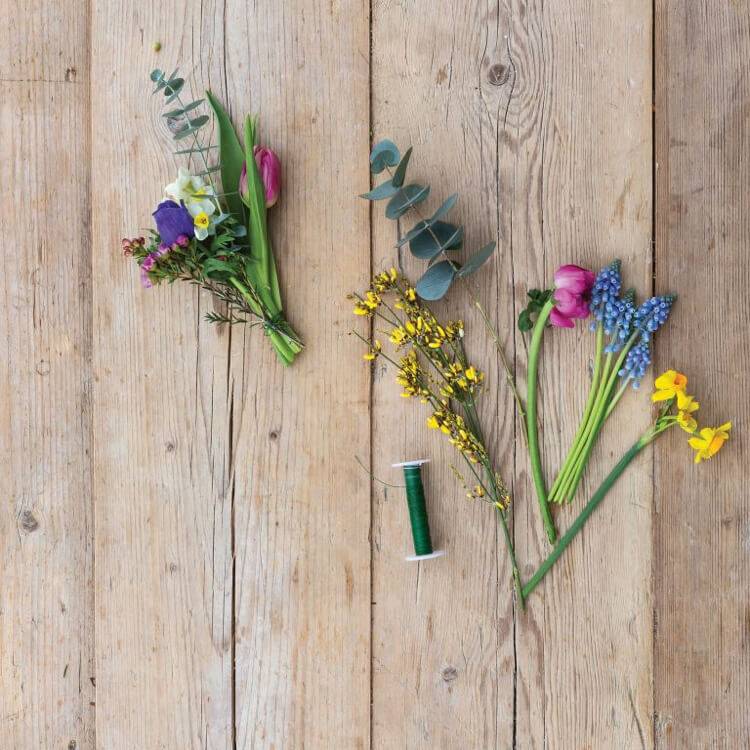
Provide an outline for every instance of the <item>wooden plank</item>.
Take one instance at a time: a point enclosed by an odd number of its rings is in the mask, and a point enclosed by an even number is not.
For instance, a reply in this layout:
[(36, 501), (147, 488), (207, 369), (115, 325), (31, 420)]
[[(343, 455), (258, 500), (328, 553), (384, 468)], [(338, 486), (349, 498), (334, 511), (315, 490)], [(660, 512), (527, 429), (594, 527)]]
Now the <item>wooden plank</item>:
[[(749, 281), (745, 257), (750, 238), (746, 196), (750, 187), (750, 165), (747, 159), (750, 88), (746, 64), (750, 49), (750, 18), (743, 3), (727, 2), (657, 3), (656, 112), (657, 208), (656, 280), (659, 290), (673, 289), (680, 294), (672, 327), (658, 348), (658, 368), (676, 367), (688, 374), (690, 387), (701, 400), (701, 424), (714, 425), (731, 418), (738, 428), (748, 422), (748, 404), (741, 383), (748, 366), (750, 339), (744, 302)], [(750, 671), (748, 589), (750, 585), (749, 549), (750, 501), (742, 488), (747, 459), (742, 433), (736, 433), (721, 455), (698, 467), (692, 466), (684, 434), (677, 432), (661, 439), (656, 447), (655, 593), (657, 613), (655, 644), (655, 737), (657, 748), (701, 747), (734, 748), (750, 746)]]
[[(494, 511), (482, 503), (470, 504), (449, 467), (466, 471), (454, 449), (441, 436), (426, 429), (427, 408), (416, 401), (404, 401), (388, 364), (379, 362), (375, 369), (373, 411), (373, 472), (392, 484), (403, 484), (403, 477), (389, 467), (394, 462), (424, 457), (432, 459), (424, 473), (435, 545), (448, 551), (445, 558), (417, 564), (404, 562), (405, 555), (413, 553), (404, 491), (374, 483), (373, 567), (373, 746), (378, 748), (455, 747), (512, 747), (515, 661), (514, 618), (510, 569)], [(498, 144), (498, 119), (502, 119), (510, 89), (490, 85), (478, 72), (495, 41), (496, 29), (508, 23), (504, 10), (500, 19), (479, 1), (465, 4), (420, 2), (375, 5), (373, 21), (373, 139), (392, 138), (404, 149), (412, 144), (411, 178), (433, 187), (426, 214), (454, 191), (461, 197), (450, 218), (465, 225), (467, 250), (475, 250), (496, 237), (497, 218), (503, 199), (499, 194), (496, 167), (503, 144)], [(512, 477), (514, 428), (511, 392), (502, 383), (497, 355), (475, 310), (471, 310), (467, 287), (457, 284), (438, 308), (445, 317), (465, 319), (469, 353), (488, 374), (488, 386), (480, 402), (489, 441), (505, 477)], [(479, 280), (479, 294), (513, 354), (512, 258), (503, 245)], [(384, 218), (382, 202), (373, 209), (373, 268), (378, 271), (395, 264), (395, 224)], [(415, 281), (425, 266), (405, 252), (405, 269)], [(417, 219), (401, 222), (405, 232)]]
[[(118, 252), (120, 237), (150, 224), (150, 213), (177, 169), (172, 142), (160, 116), (161, 102), (150, 94), (149, 71), (157, 66), (171, 69), (180, 62), (196, 95), (207, 85), (224, 95), (223, 5), (211, 3), (186, 7), (183, 3), (121, 3), (101, 1), (93, 9), (92, 68), (98, 71), (96, 86), (92, 87), (94, 259), (94, 489), (96, 500), (97, 743), (105, 748), (231, 748), (233, 743), (232, 676), (232, 561), (231, 534), (229, 334), (202, 321), (212, 299), (183, 284), (143, 290), (134, 264)], [(157, 40), (163, 46), (159, 55), (152, 50)]]
[(4, 239), (0, 334), (3, 345), (0, 361), (0, 540), (0, 746), (10, 748), (94, 748), (93, 546), (93, 512), (88, 460), (91, 448), (90, 371), (91, 325), (89, 165), (87, 32), (85, 18), (68, 6), (55, 9), (53, 25), (41, 3), (3, 2), (0, 6), (0, 180), (5, 209), (0, 215), (0, 230)]
[(251, 111), (260, 111), (262, 140), (278, 150), (284, 168), (282, 197), (270, 216), (287, 312), (308, 346), (291, 368), (282, 371), (259, 331), (234, 331), (232, 373), (234, 392), (237, 461), (234, 502), (236, 550), (236, 700), (238, 748), (366, 748), (369, 742), (370, 547), (369, 477), (358, 467), (353, 457), (369, 455), (369, 377), (348, 331), (355, 325), (345, 292), (363, 284), (370, 266), (367, 205), (355, 198), (368, 186), (369, 39), (368, 4), (361, 0), (289, 5), (262, 0), (249, 11), (244, 1), (227, 4), (227, 63), (230, 99), (236, 119)]
[[(509, 42), (518, 72), (517, 93), (508, 118), (512, 149), (501, 167), (502, 183), (512, 185), (506, 230), (511, 239), (519, 310), (528, 287), (549, 284), (557, 266), (571, 261), (597, 270), (615, 257), (622, 258), (625, 286), (635, 286), (640, 300), (650, 295), (651, 258), (651, 4), (642, 0), (611, 4), (514, 4)], [(652, 664), (650, 457), (644, 456), (628, 470), (627, 480), (618, 485), (528, 604), (527, 613), (518, 622), (518, 701), (517, 736), (525, 747), (592, 747), (642, 748), (650, 743), (652, 718), (651, 669)], [(588, 387), (587, 365), (593, 353), (593, 337), (583, 325), (574, 332), (551, 329), (545, 336), (541, 376), (543, 456), (550, 481), (559, 467), (579, 421)], [(606, 474), (649, 421), (648, 396), (630, 392), (606, 427), (574, 503), (555, 512), (558, 528), (565, 529)], [(526, 477), (524, 493), (518, 492), (517, 542), (528, 576), (549, 549), (543, 537), (526, 458), (519, 453), (518, 482)], [(525, 340), (518, 357), (525, 360)]]

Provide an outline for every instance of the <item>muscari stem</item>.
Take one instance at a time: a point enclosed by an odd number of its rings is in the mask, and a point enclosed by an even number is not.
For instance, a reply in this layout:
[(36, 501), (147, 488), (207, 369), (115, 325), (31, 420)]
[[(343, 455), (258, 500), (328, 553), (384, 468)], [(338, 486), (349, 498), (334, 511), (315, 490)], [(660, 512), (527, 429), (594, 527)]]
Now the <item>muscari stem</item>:
[(538, 499), (540, 512), (548, 539), (552, 545), (558, 537), (548, 504), (539, 450), (537, 418), (537, 380), (538, 360), (540, 348), (545, 326), (554, 305), (554, 300), (550, 297), (540, 312), (533, 331), (529, 350), (528, 369), (527, 424), (528, 447), (532, 474)]
[(662, 430), (658, 430), (652, 427), (627, 451), (598, 488), (584, 508), (559, 541), (553, 550), (525, 585), (522, 592), (524, 599), (528, 597), (561, 555), (586, 522), (628, 465), (642, 449), (652, 441)]
[(602, 324), (597, 324), (596, 343), (594, 361), (594, 368), (589, 392), (583, 415), (576, 434), (563, 464), (557, 476), (549, 493), (549, 501), (559, 501), (558, 492), (562, 479), (567, 473), (569, 465), (576, 454), (579, 443), (588, 425), (588, 421), (597, 397), (602, 366), (603, 340), (604, 334)]
[(588, 437), (584, 445), (583, 450), (579, 457), (574, 470), (569, 476), (564, 492), (563, 499), (571, 502), (585, 469), (591, 452), (598, 436), (608, 415), (605, 411), (611, 401), (617, 378), (625, 358), (635, 339), (631, 337), (618, 358), (605, 384), (595, 408)]

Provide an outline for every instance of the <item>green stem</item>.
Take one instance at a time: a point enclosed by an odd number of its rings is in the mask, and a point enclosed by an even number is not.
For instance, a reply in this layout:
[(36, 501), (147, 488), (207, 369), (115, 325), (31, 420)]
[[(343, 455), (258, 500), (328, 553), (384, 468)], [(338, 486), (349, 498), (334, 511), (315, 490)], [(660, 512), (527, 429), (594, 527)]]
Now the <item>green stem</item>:
[(618, 375), (626, 356), (636, 337), (632, 337), (623, 349), (614, 366), (596, 404), (588, 435), (582, 452), (579, 456), (574, 472), (570, 475), (563, 495), (563, 500), (571, 501), (577, 488), (587, 464), (589, 456), (595, 444), (598, 435), (607, 417), (606, 409), (610, 403)]
[(598, 324), (597, 328), (593, 375), (585, 408), (576, 434), (570, 449), (549, 493), (549, 500), (559, 502), (563, 498), (558, 498), (557, 493), (562, 480), (567, 474), (568, 468), (577, 452), (578, 446), (587, 428), (589, 419), (597, 397), (602, 367), (603, 342), (604, 334), (602, 325)]
[(497, 512), (499, 516), (506, 544), (511, 562), (514, 584), (520, 605), (521, 609), (525, 609), (525, 601), (523, 592), (523, 588), (517, 563), (513, 544), (510, 535), (506, 520), (503, 514), (503, 511), (496, 507)]
[(539, 450), (537, 416), (537, 380), (538, 360), (540, 348), (545, 326), (554, 305), (554, 300), (550, 297), (540, 312), (533, 331), (530, 345), (528, 363), (527, 429), (528, 444), (531, 469), (539, 504), (540, 513), (549, 542), (554, 545), (557, 534), (548, 504)]
[(522, 594), (524, 598), (528, 597), (561, 555), (586, 522), (628, 465), (640, 451), (655, 439), (655, 437), (668, 427), (661, 428), (651, 427), (622, 457), (592, 496), (587, 504), (559, 541), (553, 550), (540, 566), (523, 588)]

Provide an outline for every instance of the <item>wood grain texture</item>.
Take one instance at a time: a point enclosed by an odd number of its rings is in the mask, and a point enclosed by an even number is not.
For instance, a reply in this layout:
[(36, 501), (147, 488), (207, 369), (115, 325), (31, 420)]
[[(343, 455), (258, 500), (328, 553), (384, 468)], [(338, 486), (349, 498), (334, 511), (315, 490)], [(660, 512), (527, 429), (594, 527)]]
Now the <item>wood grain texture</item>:
[(709, 463), (693, 467), (684, 434), (668, 434), (656, 444), (655, 497), (656, 501), (655, 548), (655, 740), (657, 748), (736, 748), (750, 746), (750, 719), (746, 708), (750, 699), (750, 612), (747, 593), (750, 582), (750, 506), (744, 480), (748, 460), (744, 430), (750, 410), (743, 383), (750, 353), (746, 300), (749, 277), (746, 259), (750, 238), (747, 198), (750, 178), (748, 117), (750, 113), (750, 83), (747, 76), (747, 59), (750, 52), (750, 18), (746, 4), (734, 2), (698, 2), (687, 5), (661, 1), (656, 4), (656, 118), (657, 206), (656, 282), (660, 291), (672, 289), (680, 293), (670, 334), (658, 346), (658, 368), (674, 367), (688, 374), (690, 390), (701, 400), (701, 425), (718, 425), (731, 418), (736, 429), (724, 451)]
[[(405, 563), (404, 556), (413, 553), (404, 491), (374, 483), (373, 562), (373, 746), (378, 748), (455, 747), (510, 747), (513, 741), (514, 661), (514, 610), (509, 566), (494, 510), (482, 503), (471, 504), (451, 471), (451, 465), (467, 473), (458, 453), (439, 434), (426, 430), (427, 408), (416, 400), (404, 401), (391, 367), (378, 361), (374, 373), (373, 424), (373, 474), (398, 486), (404, 477), (389, 467), (394, 462), (425, 457), (432, 461), (424, 471), (435, 547), (446, 549), (446, 557), (422, 563)], [(507, 101), (507, 91), (477, 85), (484, 67), (488, 37), (493, 35), (499, 19), (481, 3), (469, 3), (462, 9), (449, 3), (376, 4), (373, 19), (373, 139), (392, 138), (404, 149), (414, 146), (409, 178), (431, 186), (433, 194), (423, 213), (427, 215), (452, 193), (459, 192), (461, 200), (449, 219), (465, 224), (467, 255), (496, 237), (498, 205), (496, 117)], [(465, 318), (469, 354), (488, 375), (488, 385), (480, 403), (487, 435), (499, 469), (512, 476), (514, 426), (511, 393), (500, 384), (498, 356), (488, 341), (477, 311), (471, 311), (467, 287), (458, 283), (436, 310), (447, 319)], [(512, 338), (512, 266), (502, 246), (480, 281), (479, 295), (501, 330)], [(376, 272), (395, 264), (395, 224), (384, 218), (382, 202), (373, 209), (373, 267)], [(415, 282), (425, 268), (404, 250), (404, 268)], [(401, 223), (404, 232), (420, 217), (411, 212)]]
[(227, 52), (228, 94), (236, 120), (248, 112), (260, 112), (261, 139), (279, 152), (283, 167), (282, 198), (271, 214), (271, 230), (290, 320), (306, 341), (306, 349), (290, 369), (282, 370), (259, 331), (233, 329), (231, 376), (237, 461), (234, 480), (236, 708), (237, 748), (366, 748), (369, 742), (370, 545), (369, 479), (354, 459), (370, 455), (368, 374), (349, 332), (356, 323), (345, 295), (365, 281), (370, 263), (367, 205), (355, 197), (368, 187), (369, 14), (367, 2), (347, 0), (298, 4), (257, 2), (250, 13), (244, 1), (227, 4)]
[[(504, 223), (512, 247), (518, 311), (524, 304), (525, 289), (549, 284), (557, 266), (571, 261), (596, 270), (616, 257), (622, 258), (625, 285), (635, 287), (641, 300), (651, 294), (651, 32), (649, 3), (636, 0), (623, 3), (513, 4), (509, 41), (519, 78), (508, 118), (509, 151), (501, 164), (502, 183), (509, 185)], [(651, 494), (650, 461), (647, 455), (634, 464), (536, 593), (518, 622), (518, 746), (538, 748), (604, 747), (641, 748), (651, 737)], [(555, 476), (580, 419), (588, 386), (588, 366), (594, 351), (593, 336), (582, 327), (575, 332), (553, 329), (546, 333), (540, 377), (543, 458), (549, 482)], [(573, 504), (554, 511), (559, 531), (565, 529), (619, 457), (649, 423), (647, 394), (630, 392), (606, 426)], [(543, 538), (525, 451), (520, 450), (517, 462), (517, 550), (529, 576), (549, 548)], [(526, 341), (518, 341), (519, 371), (524, 372)]]
[[(148, 72), (158, 65), (171, 69), (179, 61), (196, 96), (208, 85), (224, 97), (223, 5), (207, 2), (199, 5), (97, 2), (93, 12), (92, 63), (101, 81), (93, 90), (92, 128), (94, 133), (93, 181), (94, 307), (94, 490), (96, 501), (97, 744), (107, 748), (231, 748), (233, 744), (232, 672), (232, 550), (230, 460), (231, 391), (229, 385), (229, 332), (211, 327), (202, 319), (212, 300), (186, 284), (142, 290), (134, 264), (119, 252), (120, 237), (148, 224), (149, 214), (177, 170), (172, 141), (160, 115), (162, 102), (152, 95)], [(156, 40), (162, 43), (160, 55), (152, 50)]]
[[(223, 750), (267, 748), (736, 748), (750, 746), (750, 609), (750, 507), (744, 487), (744, 424), (750, 416), (742, 385), (750, 344), (745, 307), (750, 222), (747, 217), (750, 15), (739, 0), (589, 2), (326, 0), (288, 2), (217, 0), (64, 3), (0, 1), (0, 235), (5, 239), (0, 334), (0, 746), (25, 750)], [(368, 188), (367, 148), (382, 136), (416, 148), (409, 172), (433, 187), (430, 209), (451, 192), (462, 196), (451, 218), (467, 226), (467, 252), (494, 238), (500, 248), (477, 288), (525, 390), (526, 341), (514, 328), (528, 288), (548, 284), (557, 265), (571, 261), (596, 268), (616, 256), (640, 297), (674, 290), (680, 297), (667, 328), (656, 336), (656, 369), (685, 369), (710, 424), (733, 419), (736, 433), (719, 458), (694, 468), (682, 433), (668, 434), (634, 463), (522, 612), (513, 604), (509, 565), (493, 510), (468, 503), (448, 467), (458, 459), (451, 446), (424, 428), (425, 407), (404, 399), (381, 361), (369, 373), (350, 329), (368, 333), (344, 297), (394, 261), (395, 225), (355, 196)], [(179, 64), (196, 96), (209, 85), (239, 122), (246, 112), (260, 112), (262, 140), (280, 153), (284, 170), (282, 198), (271, 219), (287, 313), (308, 347), (292, 368), (282, 371), (260, 330), (215, 328), (202, 321), (214, 300), (182, 285), (142, 290), (134, 264), (120, 254), (120, 237), (140, 232), (178, 164), (147, 77), (152, 67)], [(514, 403), (467, 291), (456, 286), (438, 312), (466, 319), (468, 352), (489, 375), (481, 407), (493, 451), (514, 491), (514, 537), (524, 578), (547, 553)], [(582, 412), (593, 341), (588, 333), (551, 330), (545, 336), (541, 376), (543, 456), (552, 479)], [(356, 459), (392, 485), (403, 483), (391, 462), (430, 456), (425, 475), (434, 541), (447, 557), (414, 566), (403, 490), (371, 480)], [(597, 448), (575, 503), (555, 513), (562, 530), (648, 420), (645, 392), (627, 395)], [(415, 277), (421, 266), (405, 257), (405, 270)]]
[(0, 498), (0, 746), (10, 748), (94, 748), (93, 520), (90, 474), (91, 428), (90, 390), (91, 324), (88, 86), (86, 4), (81, 4), (83, 22), (71, 8), (59, 8), (53, 26), (42, 3), (0, 3), (0, 187), (4, 209), (0, 213), (3, 248), (0, 331)]

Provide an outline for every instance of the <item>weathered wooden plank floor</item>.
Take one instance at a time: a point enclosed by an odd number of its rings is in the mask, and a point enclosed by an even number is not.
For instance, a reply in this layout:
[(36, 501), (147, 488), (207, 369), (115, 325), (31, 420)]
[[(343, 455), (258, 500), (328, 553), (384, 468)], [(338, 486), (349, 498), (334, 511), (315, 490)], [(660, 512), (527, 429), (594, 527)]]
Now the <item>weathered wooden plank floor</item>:
[[(743, 425), (749, 414), (744, 378), (750, 359), (747, 309), (750, 169), (750, 9), (738, 0), (588, 2), (395, 0), (145, 2), (0, 0), (0, 233), (4, 239), (0, 433), (0, 747), (22, 750), (300, 748), (737, 748), (750, 746), (750, 518)], [(562, 261), (598, 266), (617, 255), (640, 293), (675, 291), (681, 295), (667, 333), (658, 339), (656, 367), (688, 370), (709, 418), (733, 417), (737, 431), (721, 459), (695, 470), (679, 435), (669, 435), (641, 456), (522, 613), (513, 607), (506, 556), (491, 512), (467, 505), (449, 470), (449, 452), (377, 367), (371, 378), (347, 332), (354, 324), (344, 295), (393, 259), (393, 226), (355, 197), (368, 188), (367, 150), (381, 136), (416, 146), (412, 169), (444, 196), (457, 190), (470, 246), (497, 237), (500, 251), (479, 289), (523, 384), (527, 349), (513, 326), (527, 287), (542, 285)], [(194, 90), (209, 86), (230, 102), (233, 115), (260, 108), (266, 137), (282, 155), (286, 182), (273, 228), (290, 315), (309, 347), (292, 369), (282, 372), (257, 332), (211, 328), (200, 320), (213, 301), (188, 288), (141, 290), (134, 267), (120, 257), (119, 238), (144, 222), (175, 167), (146, 80), (152, 66), (187, 68)], [(542, 378), (544, 459), (557, 467), (581, 411), (590, 341), (574, 349), (554, 335), (547, 338)], [(516, 496), (514, 536), (525, 576), (546, 552), (510, 393), (498, 382), (482, 408), (498, 415), (491, 437)], [(429, 567), (403, 564), (410, 537), (401, 492), (372, 481), (354, 459), (371, 460), (375, 476), (389, 478), (392, 461), (429, 454), (433, 532), (449, 555)], [(590, 492), (647, 421), (646, 397), (631, 395), (595, 455), (585, 489)], [(500, 366), (468, 311), (472, 352), (494, 374)]]

